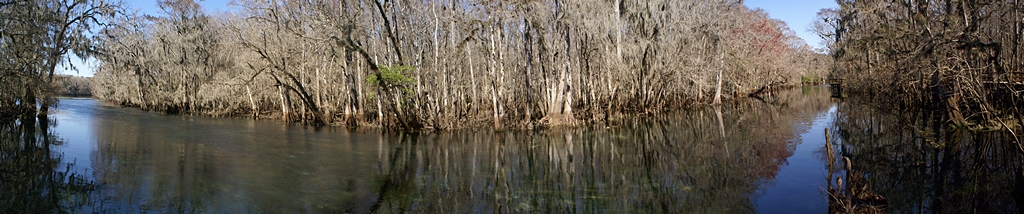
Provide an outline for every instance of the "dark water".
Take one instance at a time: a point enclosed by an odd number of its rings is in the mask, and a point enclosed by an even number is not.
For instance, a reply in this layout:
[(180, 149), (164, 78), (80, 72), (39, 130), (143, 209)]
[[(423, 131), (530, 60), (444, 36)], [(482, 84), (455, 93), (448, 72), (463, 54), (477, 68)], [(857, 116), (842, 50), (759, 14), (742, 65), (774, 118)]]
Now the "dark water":
[[(864, 105), (830, 99), (827, 87), (809, 87), (781, 93), (765, 100), (652, 117), (621, 120), (608, 125), (537, 131), (513, 131), (469, 130), (435, 133), (384, 133), (374, 130), (351, 130), (340, 128), (311, 129), (268, 121), (164, 115), (111, 106), (89, 99), (61, 99), (58, 111), (47, 120), (22, 119), (2, 123), (0, 163), (0, 213), (67, 211), (73, 212), (304, 213), (440, 213), (465, 212), (562, 213), (566, 212), (635, 213), (822, 213), (840, 202), (861, 208), (872, 206), (895, 212), (1018, 212), (1024, 201), (1021, 155), (1009, 134), (956, 131), (944, 129), (935, 113), (889, 115)], [(830, 146), (826, 147), (825, 129), (829, 129)], [(842, 156), (852, 160), (847, 171)], [(847, 182), (838, 187), (837, 177)]]

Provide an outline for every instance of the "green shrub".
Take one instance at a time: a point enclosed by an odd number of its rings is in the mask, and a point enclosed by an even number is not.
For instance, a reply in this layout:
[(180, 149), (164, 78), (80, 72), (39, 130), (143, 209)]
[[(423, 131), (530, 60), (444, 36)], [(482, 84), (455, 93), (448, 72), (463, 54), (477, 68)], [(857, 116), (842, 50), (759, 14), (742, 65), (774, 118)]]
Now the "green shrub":
[(805, 85), (816, 85), (820, 83), (820, 77), (816, 75), (812, 75), (814, 76), (801, 76), (801, 83)]
[(409, 72), (413, 71), (415, 67), (403, 65), (399, 65), (397, 66), (378, 66), (380, 70), (379, 75), (371, 75), (367, 76), (366, 81), (374, 86), (391, 87), (402, 88), (408, 84), (413, 82), (415, 80), (411, 77), (407, 76)]

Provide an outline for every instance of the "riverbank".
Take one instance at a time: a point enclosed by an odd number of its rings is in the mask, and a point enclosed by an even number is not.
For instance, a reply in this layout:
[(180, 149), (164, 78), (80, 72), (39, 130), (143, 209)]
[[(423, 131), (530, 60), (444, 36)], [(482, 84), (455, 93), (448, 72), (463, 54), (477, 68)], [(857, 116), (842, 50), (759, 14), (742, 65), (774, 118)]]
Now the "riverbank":
[[(445, 130), (489, 127), (497, 129), (542, 129), (561, 126), (594, 125), (609, 124), (632, 118), (652, 116), (706, 108), (712, 106), (738, 106), (750, 102), (768, 102), (775, 99), (778, 93), (801, 88), (816, 88), (813, 90), (827, 90), (821, 86), (776, 85), (772, 87), (763, 87), (756, 91), (749, 94), (735, 94), (723, 96), (723, 104), (700, 103), (664, 102), (659, 109), (645, 109), (638, 106), (622, 103), (605, 103), (598, 105), (606, 108), (589, 108), (580, 105), (574, 106), (574, 115), (554, 119), (546, 117), (533, 117), (529, 120), (513, 120), (509, 118), (499, 126), (495, 125), (495, 118), (491, 117), (494, 112), (464, 110), (459, 117), (440, 126), (432, 126), (426, 125), (413, 129), (404, 129), (409, 131), (426, 130)], [(206, 116), (217, 118), (245, 118), (259, 120), (269, 120), (282, 121), (289, 124), (314, 125), (310, 118), (297, 116), (305, 114), (301, 112), (296, 113), (292, 112), (285, 118), (283, 111), (276, 111), (272, 108), (256, 108), (260, 109), (269, 109), (258, 112), (245, 111), (248, 108), (237, 106), (221, 106), (217, 108), (203, 108), (191, 111), (185, 110), (173, 105), (153, 105), (143, 106), (132, 102), (124, 101), (115, 102), (103, 101), (111, 104), (126, 107), (139, 108), (146, 111), (159, 112), (166, 114), (176, 114)], [(389, 129), (403, 129), (403, 127), (389, 126), (387, 124), (395, 125), (396, 121), (381, 121), (378, 112), (372, 111), (368, 114), (333, 114), (325, 116), (328, 126), (382, 128)], [(426, 118), (456, 117), (451, 115), (441, 115)], [(454, 105), (466, 105), (455, 102)]]

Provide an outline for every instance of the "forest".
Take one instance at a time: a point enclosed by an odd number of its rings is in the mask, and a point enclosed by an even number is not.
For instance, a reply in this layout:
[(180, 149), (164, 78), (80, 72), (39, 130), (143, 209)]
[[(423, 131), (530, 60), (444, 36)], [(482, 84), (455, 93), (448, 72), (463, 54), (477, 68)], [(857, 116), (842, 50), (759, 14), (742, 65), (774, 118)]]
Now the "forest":
[[(692, 106), (732, 102), (742, 97), (757, 96), (781, 87), (818, 82), (828, 74), (832, 59), (813, 50), (784, 23), (759, 9), (752, 9), (735, 0), (669, 1), (608, 0), (599, 2), (566, 0), (520, 1), (417, 1), (385, 0), (270, 1), (240, 0), (231, 3), (240, 9), (213, 13), (191, 0), (157, 1), (161, 14), (142, 14), (121, 4), (97, 0), (7, 0), (0, 6), (4, 19), (3, 47), (6, 57), (3, 81), (6, 88), (1, 105), (30, 107), (35, 100), (43, 100), (41, 115), (59, 87), (52, 87), (52, 64), (66, 62), (68, 49), (79, 55), (97, 58), (100, 63), (90, 85), (92, 96), (112, 103), (168, 113), (283, 120), (317, 126), (324, 125), (370, 126), (407, 129), (447, 129), (486, 126), (501, 128), (532, 128), (596, 122), (638, 114), (654, 114)], [(47, 25), (75, 23), (59, 45), (19, 33), (23, 31), (58, 37), (60, 33)], [(45, 23), (14, 22), (18, 17), (49, 16), (44, 14), (79, 14), (87, 18), (55, 19)], [(47, 58), (17, 55), (26, 52), (51, 56)]]
[(960, 126), (1019, 129), (1019, 124), (1024, 124), (1020, 107), (1024, 102), (1021, 94), (1024, 90), (1024, 66), (1021, 40), (1023, 20), (1022, 5), (1015, 0), (932, 0), (910, 1), (868, 0), (838, 0), (839, 8), (821, 10), (818, 15), (819, 20), (811, 29), (826, 39), (825, 45), (835, 62), (833, 76), (843, 79), (847, 91), (869, 98), (886, 107), (898, 110), (919, 109), (936, 109), (948, 112), (943, 117)]

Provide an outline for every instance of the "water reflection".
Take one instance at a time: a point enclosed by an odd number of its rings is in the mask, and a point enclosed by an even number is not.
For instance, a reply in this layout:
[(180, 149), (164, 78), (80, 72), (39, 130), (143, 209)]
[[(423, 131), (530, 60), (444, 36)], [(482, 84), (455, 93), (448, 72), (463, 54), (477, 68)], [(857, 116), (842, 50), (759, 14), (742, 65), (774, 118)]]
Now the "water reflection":
[[(669, 116), (623, 120), (610, 127), (593, 127), (535, 132), (457, 132), (437, 134), (389, 134), (387, 141), (395, 142), (383, 146), (380, 171), (375, 175), (377, 195), (370, 211), (429, 213), (452, 211), (482, 211), (558, 213), (572, 212), (647, 213), (713, 213), (754, 212), (753, 195), (766, 182), (771, 181), (799, 141), (794, 135), (804, 126), (794, 125), (810, 122), (818, 112), (828, 108), (826, 93), (818, 101), (803, 99), (799, 102), (752, 103), (730, 108), (712, 108)], [(798, 91), (784, 96), (802, 96)]]
[[(681, 115), (623, 121), (613, 127), (595, 127), (541, 132), (451, 133), (422, 136), (396, 135), (398, 144), (386, 149), (380, 187), (380, 204), (374, 206), (387, 211), (438, 212), (457, 210), (519, 212), (699, 213), (752, 212), (755, 206), (751, 201), (752, 194), (766, 182), (770, 182), (792, 152), (794, 127), (791, 123), (801, 119), (780, 108), (744, 106), (719, 110), (713, 108)], [(761, 127), (780, 127), (774, 130)]]
[[(1010, 134), (999, 132), (975, 133), (948, 129), (942, 112), (922, 112), (894, 115), (851, 100), (833, 104), (826, 88), (809, 87), (768, 96), (763, 100), (663, 115), (616, 120), (608, 125), (537, 131), (511, 131), (469, 130), (435, 133), (382, 133), (377, 131), (330, 128), (314, 130), (263, 121), (162, 115), (103, 105), (91, 100), (64, 100), (54, 119), (40, 120), (29, 118), (0, 122), (0, 213), (68, 211), (83, 212), (341, 213), (536, 212), (677, 213), (724, 213), (787, 210), (797, 212), (831, 205), (831, 211), (954, 212), (1018, 213), (1024, 205), (1024, 165)], [(818, 148), (819, 160), (804, 160), (807, 148)], [(822, 136), (823, 124), (827, 124), (829, 142), (807, 135)], [(762, 194), (783, 199), (761, 200)], [(791, 182), (818, 179), (820, 183)], [(812, 175), (821, 170), (821, 179)]]
[[(864, 104), (852, 102), (839, 105), (839, 113), (832, 127), (835, 131), (831, 136), (835, 140), (831, 145), (833, 158), (824, 158), (837, 166), (835, 177), (829, 184), (836, 189), (832, 202), (834, 211), (848, 211), (852, 209), (903, 212), (953, 213), (1019, 213), (1024, 205), (1024, 172), (1022, 168), (1024, 155), (1019, 151), (1012, 135), (1007, 132), (973, 132), (945, 127), (946, 114), (938, 111), (926, 111), (897, 115), (882, 112)], [(846, 169), (844, 158), (849, 159), (850, 167)], [(846, 184), (838, 184), (839, 179), (845, 180)]]
[(37, 118), (31, 116), (16, 119), (0, 121), (0, 213), (36, 213), (65, 212), (77, 210), (89, 204), (89, 194), (95, 186), (82, 175), (74, 173), (72, 169), (74, 165), (62, 164), (62, 154), (54, 152), (51, 148), (61, 146), (64, 142), (55, 137), (51, 129), (55, 122), (48, 118)]
[[(93, 149), (89, 161), (96, 189), (89, 194), (93, 200), (87, 211), (104, 212), (327, 213), (409, 212), (413, 213), (472, 212), (736, 213), (753, 212), (764, 206), (787, 206), (783, 204), (754, 204), (762, 189), (772, 186), (781, 166), (785, 166), (809, 124), (832, 106), (825, 88), (808, 88), (781, 93), (757, 101), (656, 116), (618, 120), (608, 125), (539, 131), (511, 131), (469, 130), (435, 133), (382, 133), (377, 131), (330, 128), (312, 130), (265, 121), (161, 115), (101, 105), (92, 101), (62, 102), (62, 110), (85, 122), (62, 124), (59, 131), (92, 130), (86, 139), (70, 139), (70, 147)], [(793, 194), (793, 200), (826, 202), (819, 192)]]

